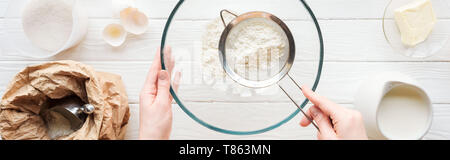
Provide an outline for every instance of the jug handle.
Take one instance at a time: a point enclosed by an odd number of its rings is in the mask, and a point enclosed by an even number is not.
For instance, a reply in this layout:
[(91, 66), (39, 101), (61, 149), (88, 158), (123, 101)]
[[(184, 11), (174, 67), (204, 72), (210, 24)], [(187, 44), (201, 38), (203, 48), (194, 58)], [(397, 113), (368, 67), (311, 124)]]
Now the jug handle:
[(238, 17), (238, 15), (234, 13), (231, 12), (231, 11), (224, 9), (220, 11), (220, 16), (223, 24), (226, 29), (227, 26), (224, 19), (223, 14), (223, 12), (226, 12), (236, 17)]

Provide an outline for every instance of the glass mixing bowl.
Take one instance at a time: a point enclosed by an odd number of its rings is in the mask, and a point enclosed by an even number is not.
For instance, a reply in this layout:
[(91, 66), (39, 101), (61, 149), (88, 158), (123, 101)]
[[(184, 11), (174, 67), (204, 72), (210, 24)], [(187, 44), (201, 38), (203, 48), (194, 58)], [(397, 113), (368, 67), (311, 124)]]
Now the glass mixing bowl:
[[(179, 0), (170, 15), (165, 26), (160, 47), (171, 46), (173, 56), (176, 60), (175, 70), (182, 72), (182, 77), (178, 91), (171, 90), (172, 95), (183, 111), (192, 119), (202, 125), (215, 131), (227, 134), (242, 135), (259, 134), (277, 128), (295, 117), (300, 111), (281, 90), (276, 84), (262, 88), (249, 88), (241, 85), (230, 79), (221, 66), (219, 59), (218, 41), (225, 26), (220, 19), (220, 11), (226, 9), (238, 15), (253, 11), (262, 11), (273, 14), (282, 20), (289, 28), (295, 41), (296, 56), (289, 74), (297, 84), (310, 86), (314, 91), (317, 87), (321, 76), (324, 53), (324, 46), (320, 27), (311, 9), (304, 0), (285, 0), (281, 2), (277, 0), (191, 0), (187, 1)], [(300, 93), (294, 99), (303, 109), (309, 101)], [(225, 16), (226, 23), (230, 22), (235, 17)], [(165, 68), (164, 61), (161, 66)], [(164, 58), (164, 52), (160, 53)]]

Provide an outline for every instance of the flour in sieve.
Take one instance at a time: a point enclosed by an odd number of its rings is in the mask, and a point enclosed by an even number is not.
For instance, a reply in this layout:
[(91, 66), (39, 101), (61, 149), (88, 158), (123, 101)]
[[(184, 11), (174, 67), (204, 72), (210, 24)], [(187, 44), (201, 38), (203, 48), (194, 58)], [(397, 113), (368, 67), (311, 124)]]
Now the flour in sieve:
[[(274, 27), (275, 23), (262, 18), (253, 18), (239, 23), (234, 29), (232, 29), (227, 39), (227, 51), (226, 55), (232, 57), (227, 59), (227, 61), (233, 61), (229, 63), (238, 74), (247, 79), (258, 80), (264, 80), (273, 76), (266, 76), (269, 71), (273, 71), (273, 74), (278, 73), (283, 65), (280, 65), (284, 55), (286, 45), (286, 41), (282, 33)], [(258, 76), (258, 72), (263, 73), (264, 77)]]
[[(254, 73), (259, 70), (265, 70), (280, 66), (279, 65), (279, 60), (284, 56), (286, 44), (282, 33), (266, 22), (259, 20), (251, 20), (249, 21), (241, 22), (242, 24), (231, 32), (227, 40), (227, 56), (229, 56), (233, 59), (235, 67), (240, 68), (247, 68), (247, 71)], [(217, 18), (207, 25), (205, 34), (203, 35), (202, 56), (202, 63), (203, 79), (216, 84), (213, 88), (225, 91), (226, 90), (231, 88), (233, 94), (238, 94), (242, 97), (252, 96), (252, 94), (267, 95), (276, 94), (278, 90), (277, 86), (272, 86), (260, 89), (252, 89), (238, 85), (228, 78), (223, 70), (218, 53), (218, 47), (220, 38), (224, 28), (223, 24), (220, 18)], [(225, 21), (227, 22), (231, 21), (234, 17), (230, 15), (224, 15)], [(245, 69), (238, 69), (238, 74), (244, 74)], [(259, 63), (263, 63), (264, 65), (258, 64)]]

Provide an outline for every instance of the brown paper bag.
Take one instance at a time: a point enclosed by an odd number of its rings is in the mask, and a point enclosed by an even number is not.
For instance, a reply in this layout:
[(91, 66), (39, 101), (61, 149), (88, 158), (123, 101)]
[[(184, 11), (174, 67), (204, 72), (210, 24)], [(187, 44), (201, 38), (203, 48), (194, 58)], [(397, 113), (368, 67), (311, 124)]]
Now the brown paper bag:
[(16, 75), (11, 82), (2, 98), (0, 106), (0, 133), (3, 139), (50, 139), (47, 135), (47, 129), (43, 119), (39, 114), (42, 105), (50, 99), (59, 99), (67, 96), (74, 95), (80, 97), (83, 101), (94, 105), (95, 109), (94, 113), (89, 115), (82, 127), (80, 129), (69, 135), (57, 138), (66, 140), (79, 139), (87, 139), (92, 140), (103, 139), (123, 139), (124, 137), (130, 114), (126, 92), (120, 76), (108, 73), (94, 71), (93, 67), (74, 61), (57, 61), (33, 66), (29, 66)]

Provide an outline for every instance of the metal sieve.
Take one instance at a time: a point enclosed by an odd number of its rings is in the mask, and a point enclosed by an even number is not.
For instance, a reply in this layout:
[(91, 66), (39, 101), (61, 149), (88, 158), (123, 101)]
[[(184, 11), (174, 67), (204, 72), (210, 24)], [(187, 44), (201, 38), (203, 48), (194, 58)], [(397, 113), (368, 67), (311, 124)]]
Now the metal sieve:
[[(294, 39), (291, 32), (287, 26), (282, 20), (275, 16), (269, 13), (261, 11), (257, 11), (249, 12), (239, 15), (233, 13), (227, 10), (221, 10), (220, 15), (225, 28), (222, 34), (219, 43), (219, 55), (222, 66), (227, 75), (233, 80), (239, 84), (247, 87), (254, 88), (260, 88), (267, 87), (272, 85), (277, 84), (280, 88), (296, 106), (311, 123), (319, 130), (317, 126), (309, 116), (307, 116), (303, 110), (294, 99), (292, 95), (300, 93), (302, 89), (294, 79), (288, 74), (293, 64), (295, 57), (295, 44)], [(274, 22), (284, 33), (286, 37), (285, 37), (288, 43), (288, 52), (285, 58), (280, 60), (280, 69), (265, 79), (251, 79), (247, 76), (237, 73), (237, 70), (231, 65), (227, 56), (227, 41), (232, 30), (237, 27), (241, 23), (254, 18), (262, 19), (266, 20), (270, 22)], [(236, 17), (231, 22), (226, 24), (223, 13), (226, 12)], [(289, 93), (289, 86), (296, 86), (296, 91)], [(287, 82), (293, 84), (288, 86), (279, 82)], [(270, 56), (270, 49), (268, 53)], [(257, 63), (259, 67), (259, 62), (257, 62)]]

